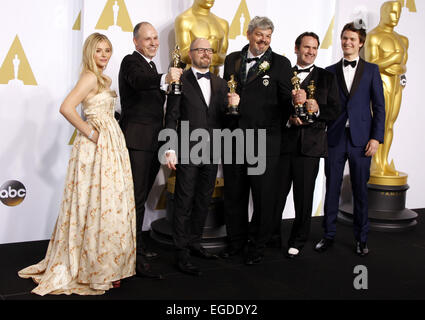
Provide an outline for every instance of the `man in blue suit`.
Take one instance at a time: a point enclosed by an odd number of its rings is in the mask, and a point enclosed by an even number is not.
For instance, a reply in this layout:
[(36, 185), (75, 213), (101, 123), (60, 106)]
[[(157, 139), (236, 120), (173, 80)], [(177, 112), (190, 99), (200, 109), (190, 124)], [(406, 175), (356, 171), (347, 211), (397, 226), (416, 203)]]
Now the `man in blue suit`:
[(333, 245), (336, 229), (336, 225), (343, 174), (346, 161), (348, 160), (349, 165), (354, 207), (353, 213), (354, 235), (356, 242), (355, 250), (358, 255), (363, 256), (368, 254), (367, 240), (369, 224), (368, 219), (368, 194), (367, 183), (369, 179), (371, 159), (376, 152), (380, 143), (383, 143), (385, 127), (385, 102), (383, 92), (383, 86), (377, 64), (368, 63), (359, 57), (359, 53), (364, 44), (366, 37), (366, 32), (363, 28), (357, 29), (354, 23), (347, 23), (341, 33), (341, 43), (344, 59), (333, 65), (326, 68), (337, 76), (342, 113), (337, 119), (329, 124), (327, 133), (328, 141), (328, 157), (325, 162), (326, 190), (323, 225), (324, 229), (324, 236), (316, 246), (316, 251), (323, 252)]

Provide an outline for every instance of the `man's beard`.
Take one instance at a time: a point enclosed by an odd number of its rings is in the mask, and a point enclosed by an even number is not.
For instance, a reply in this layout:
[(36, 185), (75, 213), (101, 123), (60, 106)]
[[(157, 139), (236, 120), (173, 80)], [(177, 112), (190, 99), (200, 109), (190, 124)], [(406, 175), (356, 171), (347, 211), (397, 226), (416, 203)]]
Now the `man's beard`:
[(265, 45), (264, 49), (258, 49), (255, 47), (251, 50), (253, 51), (252, 53), (256, 56), (263, 54), (268, 48), (268, 47), (264, 42), (261, 42), (257, 44), (260, 45), (262, 44)]
[(211, 60), (206, 61), (208, 62), (199, 61), (201, 62), (197, 63), (193, 61), (192, 64), (196, 67), (202, 69), (204, 69), (209, 68), (211, 61)]

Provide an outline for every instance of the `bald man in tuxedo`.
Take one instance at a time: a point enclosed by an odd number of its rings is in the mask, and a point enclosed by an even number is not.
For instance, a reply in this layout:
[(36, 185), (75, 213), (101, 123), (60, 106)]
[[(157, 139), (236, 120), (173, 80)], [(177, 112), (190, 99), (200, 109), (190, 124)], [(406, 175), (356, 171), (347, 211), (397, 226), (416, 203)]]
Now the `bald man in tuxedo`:
[(131, 164), (134, 187), (136, 210), (136, 239), (137, 257), (136, 270), (138, 275), (153, 278), (161, 278), (161, 276), (153, 273), (147, 259), (155, 258), (157, 253), (147, 250), (142, 239), (142, 231), (146, 201), (160, 167), (157, 153), (159, 148), (158, 135), (163, 126), (165, 93), (160, 87), (179, 78), (183, 70), (176, 68), (171, 68), (167, 74), (159, 74), (153, 61), (159, 46), (158, 32), (149, 22), (141, 22), (136, 25), (133, 32), (133, 40), (136, 50), (130, 55), (125, 56), (121, 64), (118, 77), (121, 105), (120, 125), (125, 137)]
[[(167, 128), (176, 130), (181, 140), (184, 131), (183, 126), (188, 126), (190, 135), (196, 130), (203, 129), (209, 133), (208, 141), (189, 141), (188, 154), (184, 154), (182, 147), (176, 156), (176, 150), (166, 151), (166, 159), (168, 167), (176, 171), (176, 183), (174, 195), (173, 232), (173, 237), (176, 250), (176, 267), (183, 273), (198, 276), (202, 274), (201, 270), (192, 262), (191, 255), (207, 259), (215, 259), (219, 257), (210, 252), (201, 245), (203, 229), (214, 189), (220, 156), (214, 154), (214, 142), (213, 129), (222, 129), (224, 116), (228, 105), (239, 105), (239, 95), (228, 93), (227, 83), (209, 71), (213, 53), (210, 42), (202, 37), (192, 41), (189, 52), (192, 67), (184, 72), (181, 78), (182, 88), (182, 95), (170, 95), (167, 100), (166, 123)], [(195, 157), (190, 150), (199, 143), (205, 143), (205, 148), (203, 148), (199, 157)]]

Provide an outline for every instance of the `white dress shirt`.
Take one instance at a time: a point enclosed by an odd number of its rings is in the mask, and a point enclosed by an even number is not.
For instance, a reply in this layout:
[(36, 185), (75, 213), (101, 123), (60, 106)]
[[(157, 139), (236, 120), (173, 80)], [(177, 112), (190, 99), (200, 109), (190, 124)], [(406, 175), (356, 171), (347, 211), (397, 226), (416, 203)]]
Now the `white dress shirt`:
[(359, 57), (351, 61), (356, 61), (356, 65), (354, 68), (350, 65), (347, 65), (345, 68), (343, 62), (342, 65), (344, 77), (348, 92), (350, 92), (357, 67), (358, 67)]
[(197, 79), (197, 73), (199, 73), (203, 74), (207, 72), (202, 72), (198, 70), (194, 67), (192, 66), (191, 68), (193, 73), (194, 73), (195, 78), (197, 81), (200, 87), (204, 98), (206, 103), (207, 103), (207, 106), (209, 106), (211, 97), (211, 87), (210, 80), (204, 77)]
[(312, 64), (308, 66), (302, 67), (297, 64), (296, 63), (296, 67), (299, 69), (306, 69), (311, 68), (310, 72), (302, 72), (297, 74), (297, 76), (300, 80), (300, 84), (301, 84), (314, 68), (314, 64)]
[[(358, 66), (359, 60), (359, 56), (355, 59), (351, 61), (356, 61), (356, 65), (354, 68), (350, 65), (348, 65), (344, 67), (344, 60), (342, 63), (343, 72), (346, 85), (348, 92), (350, 92), (356, 71)], [(349, 127), (349, 119), (347, 119), (346, 126), (347, 127)]]

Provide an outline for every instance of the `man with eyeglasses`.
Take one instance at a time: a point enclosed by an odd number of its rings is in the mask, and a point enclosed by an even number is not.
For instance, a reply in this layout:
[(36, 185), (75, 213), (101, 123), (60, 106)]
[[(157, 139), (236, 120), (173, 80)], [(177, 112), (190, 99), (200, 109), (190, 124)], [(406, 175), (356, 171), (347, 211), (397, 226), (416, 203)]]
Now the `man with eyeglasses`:
[[(190, 141), (188, 153), (184, 155), (182, 147), (178, 153), (178, 157), (173, 149), (166, 152), (167, 167), (176, 171), (176, 180), (174, 196), (173, 231), (173, 237), (176, 250), (176, 266), (181, 272), (193, 275), (201, 275), (201, 270), (191, 262), (191, 255), (207, 259), (215, 259), (219, 257), (207, 251), (201, 244), (203, 229), (209, 206), (214, 189), (219, 159), (214, 159), (213, 147), (213, 129), (221, 129), (223, 116), (228, 105), (237, 105), (239, 101), (239, 95), (228, 93), (226, 81), (209, 72), (213, 51), (208, 40), (201, 38), (194, 40), (191, 44), (189, 52), (192, 67), (184, 72), (181, 78), (182, 86), (182, 95), (172, 95), (168, 96), (165, 124), (166, 128), (177, 130), (180, 140), (188, 139), (192, 132), (198, 129), (204, 129), (209, 132), (208, 142)], [(202, 143), (206, 143), (195, 158), (191, 149)], [(189, 124), (189, 134), (184, 136), (183, 126)]]
[[(247, 131), (254, 132), (254, 152), (265, 165), (265, 173), (257, 175), (248, 175), (249, 169), (252, 165), (246, 160), (241, 164), (234, 163), (236, 158), (234, 153), (232, 164), (223, 163), (224, 183), (224, 200), (226, 227), (229, 242), (229, 246), (220, 254), (225, 258), (241, 253), (246, 247), (245, 264), (252, 265), (262, 262), (266, 243), (271, 236), (276, 196), (281, 137), (281, 132), (289, 117), (291, 105), (291, 65), (288, 59), (273, 52), (270, 46), (271, 38), (274, 28), (272, 21), (266, 17), (256, 17), (252, 19), (248, 25), (247, 36), (249, 43), (240, 51), (232, 53), (225, 58), (224, 79), (229, 80), (233, 75), (238, 84), (236, 91), (240, 96), (239, 113), (241, 114), (226, 125), (231, 129), (242, 129), (246, 138)], [(249, 222), (248, 210), (250, 190), (252, 194), (253, 210), (251, 222)], [(265, 141), (258, 141), (260, 129), (266, 130)], [(266, 154), (258, 154), (258, 147), (261, 144), (266, 147)], [(238, 150), (235, 142), (232, 150)]]

